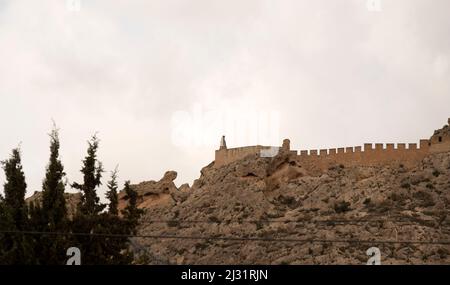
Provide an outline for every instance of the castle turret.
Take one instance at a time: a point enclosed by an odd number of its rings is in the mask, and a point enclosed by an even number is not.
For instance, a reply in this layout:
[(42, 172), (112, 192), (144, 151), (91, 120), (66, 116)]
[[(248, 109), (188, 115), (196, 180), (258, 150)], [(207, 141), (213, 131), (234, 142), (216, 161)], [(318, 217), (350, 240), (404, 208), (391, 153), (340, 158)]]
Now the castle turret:
[(226, 140), (225, 141), (225, 136), (222, 136), (220, 143), (220, 149), (227, 149)]
[(284, 151), (290, 151), (290, 140), (288, 139), (284, 139), (282, 145), (283, 152)]

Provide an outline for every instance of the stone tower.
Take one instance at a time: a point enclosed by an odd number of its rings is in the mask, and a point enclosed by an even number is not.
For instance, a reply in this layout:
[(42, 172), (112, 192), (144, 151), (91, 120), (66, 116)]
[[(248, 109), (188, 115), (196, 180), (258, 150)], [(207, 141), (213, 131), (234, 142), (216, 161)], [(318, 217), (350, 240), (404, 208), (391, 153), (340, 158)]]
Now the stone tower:
[(220, 149), (227, 149), (226, 140), (225, 141), (225, 136), (222, 136), (220, 143)]
[(284, 139), (282, 145), (282, 150), (285, 151), (289, 152), (290, 150), (290, 140), (288, 139)]

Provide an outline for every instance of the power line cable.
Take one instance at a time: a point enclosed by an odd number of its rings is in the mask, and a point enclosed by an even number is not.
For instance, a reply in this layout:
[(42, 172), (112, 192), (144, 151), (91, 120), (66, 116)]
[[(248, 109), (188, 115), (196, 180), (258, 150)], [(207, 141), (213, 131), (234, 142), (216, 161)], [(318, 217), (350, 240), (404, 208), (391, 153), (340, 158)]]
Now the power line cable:
[[(346, 220), (342, 219), (332, 220), (221, 220), (217, 220), (213, 219), (209, 220), (182, 220), (178, 219), (156, 220), (145, 220), (140, 222), (141, 225), (146, 224), (169, 223), (176, 223), (180, 224), (184, 223), (189, 224), (251, 224), (259, 224), (282, 223), (287, 223), (310, 224), (349, 224), (372, 223), (380, 223), (384, 222), (401, 223), (409, 223), (412, 225), (419, 223), (440, 223), (436, 220), (432, 220), (408, 219), (402, 219), (366, 219)], [(450, 226), (449, 224), (443, 226)]]
[(115, 238), (138, 238), (161, 239), (197, 240), (212, 240), (235, 241), (249, 241), (272, 242), (281, 242), (304, 243), (349, 243), (372, 244), (428, 244), (450, 245), (450, 240), (436, 240), (432, 241), (420, 240), (371, 240), (349, 239), (316, 239), (312, 238), (304, 239), (287, 238), (243, 237), (230, 237), (208, 236), (209, 237), (201, 236), (191, 236), (169, 235), (137, 235), (115, 234), (89, 233), (75, 233), (53, 232), (27, 231), (0, 231), (0, 234), (18, 234), (41, 235), (57, 236), (60, 235), (82, 236)]
[(241, 224), (250, 223), (358, 223), (381, 222), (396, 222), (400, 223), (409, 222), (438, 222), (433, 220), (419, 220), (421, 221), (414, 220), (353, 220), (355, 221), (349, 220), (307, 220), (301, 221), (303, 220), (251, 220), (233, 221), (227, 220), (223, 221), (215, 220), (187, 220), (170, 219), (166, 220), (151, 220), (141, 221), (140, 224), (163, 223), (188, 223), (211, 224), (222, 224), (237, 223)]

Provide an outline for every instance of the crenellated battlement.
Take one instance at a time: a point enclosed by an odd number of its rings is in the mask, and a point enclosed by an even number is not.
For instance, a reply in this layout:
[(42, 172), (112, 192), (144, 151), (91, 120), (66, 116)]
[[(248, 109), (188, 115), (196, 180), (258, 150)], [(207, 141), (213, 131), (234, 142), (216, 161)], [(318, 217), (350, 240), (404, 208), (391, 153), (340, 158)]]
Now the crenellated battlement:
[(354, 166), (361, 165), (370, 166), (390, 164), (394, 163), (401, 164), (407, 167), (415, 165), (430, 153), (445, 152), (450, 151), (450, 127), (447, 125), (441, 129), (434, 132), (433, 136), (429, 139), (423, 139), (416, 143), (374, 143), (367, 143), (362, 146), (343, 147), (328, 149), (319, 149), (294, 151), (290, 150), (290, 143), (288, 139), (284, 139), (282, 147), (266, 146), (260, 146), (262, 145), (233, 148), (230, 149), (226, 148), (225, 138), (222, 136), (221, 148), (216, 150), (215, 159), (215, 166), (221, 166), (243, 158), (252, 155), (264, 157), (275, 156), (281, 150), (289, 152), (292, 156), (300, 165), (304, 165), (311, 168), (324, 170), (333, 165), (340, 164), (348, 166)]
[(363, 146), (345, 147), (328, 149), (310, 150), (300, 150), (298, 153), (299, 156), (331, 156), (349, 154), (357, 153), (385, 151), (387, 152), (392, 151), (415, 150), (429, 150), (430, 145), (430, 140), (422, 139), (419, 144), (415, 143), (396, 143), (398, 144), (390, 143), (385, 144), (381, 143), (376, 143), (374, 144), (368, 143)]
[(296, 157), (297, 161), (301, 164), (306, 164), (312, 167), (322, 169), (326, 169), (332, 165), (340, 164), (349, 166), (364, 165), (368, 166), (395, 163), (403, 164), (407, 166), (411, 166), (424, 158), (430, 151), (430, 144), (429, 140), (421, 140), (419, 144), (415, 143), (397, 143), (399, 144), (389, 143), (385, 144), (379, 143), (372, 144), (368, 143), (361, 146), (335, 148), (331, 149), (309, 150), (301, 150)]

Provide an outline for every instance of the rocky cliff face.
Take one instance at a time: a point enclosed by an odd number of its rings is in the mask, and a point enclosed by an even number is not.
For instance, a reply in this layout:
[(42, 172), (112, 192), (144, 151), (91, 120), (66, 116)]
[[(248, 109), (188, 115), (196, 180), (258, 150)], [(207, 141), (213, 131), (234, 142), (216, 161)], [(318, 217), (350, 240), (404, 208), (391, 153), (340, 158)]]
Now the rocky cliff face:
[[(145, 182), (134, 186), (140, 196), (140, 207), (146, 210), (139, 229), (139, 235), (178, 237), (182, 238), (143, 238), (135, 240), (153, 257), (148, 263), (195, 264), (365, 264), (369, 258), (366, 254), (367, 249), (374, 246), (381, 250), (381, 262), (385, 264), (450, 264), (450, 244), (427, 243), (450, 240), (450, 220), (448, 216), (450, 204), (450, 153), (435, 154), (425, 158), (416, 168), (406, 169), (402, 165), (381, 167), (353, 167), (333, 166), (323, 173), (309, 173), (285, 152), (273, 158), (256, 158), (252, 156), (216, 169), (212, 163), (201, 170), (201, 176), (192, 187), (184, 185), (178, 189), (173, 182), (177, 172), (168, 171), (160, 181)], [(126, 197), (121, 194), (121, 208), (126, 204)]]

